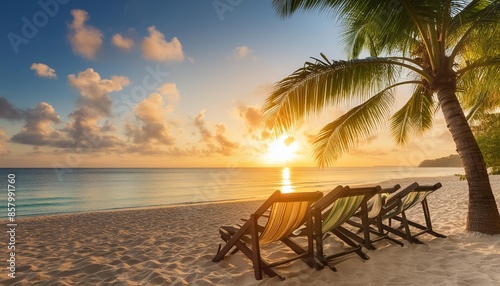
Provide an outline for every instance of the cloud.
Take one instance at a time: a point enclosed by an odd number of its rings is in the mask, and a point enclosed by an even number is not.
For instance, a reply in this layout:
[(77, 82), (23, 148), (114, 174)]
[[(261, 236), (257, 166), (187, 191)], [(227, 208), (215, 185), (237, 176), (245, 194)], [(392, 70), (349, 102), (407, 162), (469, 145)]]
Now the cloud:
[(112, 38), (112, 44), (119, 48), (120, 49), (126, 51), (130, 51), (133, 45), (134, 45), (134, 41), (130, 38), (124, 37), (123, 36), (119, 34), (115, 34)]
[(194, 121), (194, 125), (199, 132), (201, 137), (199, 142), (204, 144), (204, 146), (197, 149), (198, 154), (208, 156), (218, 153), (227, 156), (233, 155), (239, 148), (239, 144), (228, 139), (226, 133), (227, 129), (225, 125), (221, 123), (215, 125), (215, 133), (212, 133), (208, 127), (205, 118), (206, 110), (202, 110), (196, 117)]
[(4, 155), (10, 153), (9, 149), (8, 151), (6, 145), (6, 143), (7, 139), (8, 141), (8, 137), (5, 133), (4, 130), (0, 128), (0, 155)]
[(51, 68), (45, 64), (41, 63), (33, 63), (31, 66), (31, 70), (35, 70), (35, 74), (40, 77), (49, 78), (57, 78), (57, 75), (55, 74), (55, 70)]
[(253, 133), (256, 129), (263, 128), (263, 117), (261, 113), (261, 108), (258, 106), (250, 106), (240, 105), (236, 110), (237, 114), (245, 123), (249, 133)]
[(225, 124), (220, 123), (215, 125), (216, 129), (215, 140), (219, 146), (220, 147), (213, 151), (215, 151), (223, 155), (229, 156), (234, 154), (234, 150), (235, 152), (239, 146), (239, 144), (235, 142), (229, 140), (226, 135), (227, 128)]
[(263, 120), (263, 116), (261, 112), (261, 106), (247, 106), (240, 104), (235, 110), (237, 117), (241, 119), (245, 124), (248, 134), (254, 139), (260, 141), (264, 141), (270, 139), (272, 134), (266, 128)]
[(80, 55), (88, 59), (95, 59), (95, 55), (100, 49), (102, 45), (103, 39), (103, 35), (101, 31), (94, 27), (84, 24), (89, 19), (87, 11), (76, 9), (71, 11), (73, 18), (73, 22), (69, 26), (69, 37), (73, 50), (76, 54)]
[(32, 109), (27, 110), (25, 113), (25, 124), (20, 132), (14, 135), (11, 139), (11, 141), (16, 143), (33, 145), (38, 146), (52, 145), (55, 146), (64, 145), (65, 140), (63, 134), (52, 126), (61, 122), (60, 116), (56, 113), (54, 109), (49, 103), (41, 102)]
[(22, 110), (13, 106), (6, 98), (2, 97), (0, 97), (0, 118), (2, 118), (12, 120), (16, 120), (23, 119), (26, 112)]
[(31, 109), (20, 109), (13, 106), (4, 98), (0, 97), (0, 118), (20, 120), (24, 120), (25, 124), (20, 132), (14, 135), (10, 140), (11, 142), (40, 146), (49, 145), (59, 147), (67, 144), (63, 134), (58, 130), (54, 129), (53, 125), (61, 122), (60, 116), (56, 113), (54, 109), (49, 103), (41, 102)]
[(175, 142), (175, 138), (171, 133), (169, 129), (169, 124), (166, 119), (169, 110), (163, 97), (157, 93), (153, 93), (137, 105), (134, 110), (136, 119), (139, 121), (139, 124), (126, 124), (126, 135), (133, 140), (134, 144), (147, 145), (153, 144), (168, 145), (173, 145)]
[(77, 105), (74, 111), (68, 116), (73, 120), (67, 124), (65, 129), (72, 141), (72, 145), (81, 148), (102, 148), (113, 147), (123, 145), (120, 139), (113, 135), (104, 134), (107, 128), (98, 124), (100, 120), (111, 116), (111, 112), (112, 100), (109, 93), (119, 91), (129, 84), (128, 78), (121, 76), (113, 76), (109, 79), (101, 79), (100, 75), (91, 68), (89, 68), (75, 76), (72, 74), (68, 76), (69, 83), (80, 92)]
[(76, 76), (72, 74), (68, 76), (69, 84), (74, 87), (80, 92), (79, 103), (79, 108), (93, 113), (92, 116), (102, 115), (103, 116), (109, 116), (111, 113), (111, 107), (112, 101), (108, 93), (122, 90), (126, 86), (129, 84), (128, 78), (123, 76), (112, 76), (111, 79), (101, 79), (100, 75), (91, 68), (89, 68), (82, 72), (81, 72)]
[(164, 83), (164, 84), (157, 88), (157, 90), (161, 95), (166, 96), (169, 101), (171, 104), (177, 102), (179, 99), (180, 94), (175, 83)]
[(117, 130), (117, 127), (108, 120), (106, 120), (100, 128), (100, 131), (103, 132), (113, 132)]
[[(248, 57), (253, 54), (253, 50), (252, 50), (247, 46), (237, 46), (233, 52), (233, 55), (238, 59), (243, 59)], [(251, 57), (255, 60), (256, 60), (256, 57), (255, 56)]]
[(164, 61), (173, 62), (180, 62), (184, 61), (184, 55), (181, 42), (175, 37), (169, 42), (165, 40), (164, 34), (157, 30), (156, 30), (155, 26), (148, 26), (149, 36), (145, 37), (142, 44), (143, 57), (148, 60), (160, 62)]
[(201, 110), (197, 116), (196, 116), (194, 121), (194, 125), (198, 130), (200, 133), (201, 137), (200, 141), (203, 142), (210, 142), (213, 136), (206, 126), (205, 127), (206, 124), (204, 119), (206, 114), (206, 110)]

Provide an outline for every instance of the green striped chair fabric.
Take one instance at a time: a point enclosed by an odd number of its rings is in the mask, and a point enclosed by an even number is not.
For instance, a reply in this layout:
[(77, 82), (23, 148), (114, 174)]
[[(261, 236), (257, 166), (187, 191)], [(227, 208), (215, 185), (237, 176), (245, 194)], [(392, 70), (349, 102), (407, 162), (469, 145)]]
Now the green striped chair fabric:
[[(416, 190), (409, 193), (401, 199), (401, 206), (397, 208), (395, 208), (383, 215), (382, 218), (385, 219), (392, 218), (393, 216), (398, 214), (413, 207), (418, 204), (422, 203), (422, 202), (426, 197), (429, 194), (433, 192), (433, 190)], [(391, 196), (390, 195), (387, 199), (391, 198)]]
[(341, 225), (349, 219), (360, 207), (365, 195), (350, 196), (337, 199), (332, 205), (328, 215), (323, 221), (322, 226), (322, 232), (325, 233), (336, 228)]

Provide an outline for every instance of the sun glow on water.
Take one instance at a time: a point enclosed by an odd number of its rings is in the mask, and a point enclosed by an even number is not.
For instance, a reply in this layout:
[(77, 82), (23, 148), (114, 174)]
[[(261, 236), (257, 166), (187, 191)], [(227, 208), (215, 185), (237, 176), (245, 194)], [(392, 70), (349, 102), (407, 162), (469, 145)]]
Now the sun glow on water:
[(281, 189), (282, 193), (289, 193), (293, 192), (293, 189), (290, 178), (290, 169), (287, 167), (282, 170), (282, 187)]

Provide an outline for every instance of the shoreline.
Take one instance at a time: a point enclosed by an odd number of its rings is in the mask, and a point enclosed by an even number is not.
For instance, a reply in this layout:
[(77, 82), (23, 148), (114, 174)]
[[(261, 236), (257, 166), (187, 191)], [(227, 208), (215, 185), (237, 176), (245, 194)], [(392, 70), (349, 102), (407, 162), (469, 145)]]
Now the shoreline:
[[(214, 204), (227, 203), (237, 202), (241, 202), (262, 201), (266, 199), (265, 197), (263, 198), (230, 199), (215, 201), (200, 202), (196, 202), (188, 203), (190, 202), (168, 204), (164, 205), (158, 205), (139, 207), (131, 207), (121, 208), (107, 209), (88, 211), (82, 211), (67, 213), (57, 213), (34, 215), (16, 216), (16, 220), (23, 220), (36, 218), (55, 217), (59, 216), (78, 215), (82, 214), (103, 213), (110, 213), (124, 211), (130, 211), (151, 210), (167, 208), (186, 207), (198, 205)], [(6, 223), (7, 219), (1, 219), (0, 223)]]
[[(29, 215), (19, 215), (15, 218), (20, 220), (42, 217), (48, 217), (83, 214), (94, 213), (101, 213), (121, 211), (133, 211), (147, 209), (158, 209), (174, 207), (188, 207), (194, 205), (225, 203), (235, 202), (258, 201), (263, 201), (268, 197), (262, 196), (264, 197), (259, 197), (235, 199), (228, 199), (194, 202), (184, 202), (168, 204), (147, 206), (104, 209), (88, 211), (63, 212), (55, 213), (49, 213)], [(380, 184), (383, 187), (388, 187), (392, 186), (388, 182), (401, 180), (418, 182), (423, 179), (430, 181), (434, 178), (456, 178), (456, 175), (450, 175), (448, 176), (426, 177), (404, 177), (381, 181), (370, 183), (344, 184), (352, 187), (369, 186), (375, 186)], [(318, 191), (329, 192), (326, 190), (316, 190)], [(1, 219), (0, 222), (4, 222), (5, 219)], [(402, 183), (402, 187), (404, 187)]]
[[(276, 278), (265, 277), (260, 281), (254, 280), (251, 262), (239, 252), (229, 256), (217, 264), (211, 261), (221, 240), (218, 231), (219, 226), (238, 223), (240, 218), (246, 218), (260, 206), (262, 200), (228, 201), (124, 210), (119, 210), (19, 218), (16, 235), (16, 278), (0, 277), (0, 285), (24, 285), (28, 283), (39, 285), (75, 285), (83, 281), (87, 284), (142, 285), (286, 285), (328, 285), (332, 283), (358, 285), (370, 283), (374, 285), (500, 285), (500, 237), (464, 231), (467, 208), (467, 183), (453, 176), (397, 179), (381, 182), (382, 188), (398, 183), (404, 187), (415, 181), (424, 184), (442, 183), (444, 187), (429, 196), (429, 204), (434, 230), (449, 236), (444, 239), (425, 234), (420, 239), (427, 244), (421, 245), (405, 243), (404, 248), (387, 241), (378, 242), (375, 251), (363, 250), (372, 258), (365, 262), (355, 255), (348, 255), (332, 262), (339, 272), (333, 272), (328, 269), (316, 272), (300, 261), (285, 265), (276, 269), (288, 279), (284, 283)], [(262, 254), (272, 260), (290, 254), (279, 244), (266, 246)], [(500, 176), (490, 176), (497, 202), (500, 206)], [(342, 248), (343, 244), (332, 238), (325, 243), (325, 250)], [(409, 217), (417, 216), (422, 212), (418, 207), (407, 212)], [(2, 239), (1, 247), (7, 248), (6, 239)]]
[(315, 168), (286, 169), (276, 168), (270, 173), (265, 170), (241, 169), (241, 171), (219, 170), (209, 168), (198, 171), (187, 171), (178, 169), (149, 171), (145, 170), (128, 171), (107, 169), (102, 170), (92, 169), (85, 171), (75, 170), (61, 178), (55, 175), (52, 170), (34, 169), (19, 171), (16, 176), (20, 193), (16, 214), (18, 218), (101, 211), (110, 211), (126, 209), (134, 209), (233, 200), (264, 199), (277, 189), (293, 189), (298, 192), (307, 191), (327, 191), (332, 186), (348, 183), (352, 186), (363, 184), (374, 184), (387, 179), (415, 176), (419, 177), (452, 175), (461, 171), (454, 168), (425, 168), (415, 171), (410, 171), (405, 168), (384, 168), (380, 169), (368, 168), (341, 168), (336, 171), (319, 171)]

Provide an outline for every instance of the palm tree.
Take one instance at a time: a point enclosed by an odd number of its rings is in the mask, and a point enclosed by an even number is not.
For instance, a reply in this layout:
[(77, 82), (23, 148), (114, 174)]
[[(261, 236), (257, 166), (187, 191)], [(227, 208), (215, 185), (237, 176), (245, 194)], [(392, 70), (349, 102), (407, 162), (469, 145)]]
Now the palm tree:
[[(475, 114), (484, 113), (500, 105), (500, 1), (476, 0), (362, 0), (274, 0), (273, 3), (279, 15), (285, 17), (299, 10), (318, 10), (335, 14), (344, 27), (344, 40), (349, 50), (349, 61), (330, 60), (322, 54), (276, 84), (274, 90), (264, 103), (263, 110), (268, 126), (277, 134), (289, 131), (303, 118), (322, 111), (329, 105), (337, 105), (344, 102), (362, 102), (324, 127), (317, 136), (314, 146), (316, 161), (321, 166), (328, 166), (349, 149), (372, 136), (374, 131), (385, 124), (388, 117), (391, 133), (398, 144), (405, 144), (411, 135), (419, 135), (432, 127), (434, 113), (441, 109), (464, 167), (469, 189), (468, 230), (492, 234), (500, 234), (500, 218), (483, 157), (469, 125), (464, 111), (470, 111), (469, 118)], [(391, 108), (395, 98), (394, 89), (400, 86), (412, 86), (412, 93), (407, 103), (390, 117)], [(359, 59), (361, 51), (368, 51), (372, 57)]]

